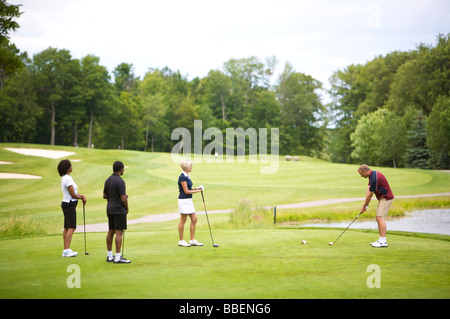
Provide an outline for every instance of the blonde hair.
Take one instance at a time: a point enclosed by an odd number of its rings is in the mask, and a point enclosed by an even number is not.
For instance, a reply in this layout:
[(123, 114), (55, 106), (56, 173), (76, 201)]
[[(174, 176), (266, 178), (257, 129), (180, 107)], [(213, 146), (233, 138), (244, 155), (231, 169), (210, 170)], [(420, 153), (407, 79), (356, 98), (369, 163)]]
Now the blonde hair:
[(183, 159), (180, 163), (180, 167), (185, 171), (189, 170), (190, 166), (192, 165), (192, 161), (185, 159)]

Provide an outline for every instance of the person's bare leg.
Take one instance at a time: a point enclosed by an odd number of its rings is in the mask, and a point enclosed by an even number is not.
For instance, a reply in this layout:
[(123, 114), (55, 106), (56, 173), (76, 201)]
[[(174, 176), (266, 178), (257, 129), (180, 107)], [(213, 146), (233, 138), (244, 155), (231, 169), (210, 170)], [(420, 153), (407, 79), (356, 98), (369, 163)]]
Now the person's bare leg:
[(107, 251), (112, 251), (112, 249), (113, 239), (115, 234), (115, 230), (109, 230), (106, 237)]
[(75, 230), (75, 228), (70, 228), (68, 229), (64, 228), (63, 235), (64, 245), (64, 249), (69, 249), (70, 247), (71, 242), (73, 234)]
[(376, 220), (378, 224), (378, 228), (380, 237), (386, 238), (386, 227), (385, 218), (377, 215)]
[(189, 215), (191, 220), (190, 227), (190, 240), (194, 240), (195, 239), (195, 235), (196, 225), (198, 219), (197, 218), (196, 213), (193, 213)]
[(185, 214), (180, 214), (180, 221), (178, 227), (179, 236), (179, 240), (182, 241), (184, 238), (184, 226), (186, 222), (187, 218), (187, 215)]
[(116, 253), (121, 253), (122, 240), (123, 232), (122, 230), (116, 230), (115, 233), (115, 237)]

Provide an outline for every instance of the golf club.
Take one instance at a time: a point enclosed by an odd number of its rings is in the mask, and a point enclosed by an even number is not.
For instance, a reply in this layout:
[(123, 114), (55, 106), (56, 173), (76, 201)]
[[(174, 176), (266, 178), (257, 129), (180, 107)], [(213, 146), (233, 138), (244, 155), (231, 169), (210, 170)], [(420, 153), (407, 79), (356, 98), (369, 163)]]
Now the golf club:
[(353, 223), (363, 212), (360, 212), (347, 227), (338, 237), (334, 242), (330, 242), (329, 245), (331, 246), (335, 244), (338, 240), (345, 232)]
[(83, 202), (83, 216), (84, 232), (84, 243), (85, 251), (85, 255), (89, 255), (89, 254), (86, 249), (86, 231), (85, 214), (85, 205)]
[(212, 234), (210, 225), (208, 216), (206, 207), (204, 198), (203, 191), (201, 191), (202, 199), (204, 204), (205, 212), (207, 219), (210, 233), (213, 246), (214, 247), (219, 247), (219, 245), (214, 243), (213, 237)]

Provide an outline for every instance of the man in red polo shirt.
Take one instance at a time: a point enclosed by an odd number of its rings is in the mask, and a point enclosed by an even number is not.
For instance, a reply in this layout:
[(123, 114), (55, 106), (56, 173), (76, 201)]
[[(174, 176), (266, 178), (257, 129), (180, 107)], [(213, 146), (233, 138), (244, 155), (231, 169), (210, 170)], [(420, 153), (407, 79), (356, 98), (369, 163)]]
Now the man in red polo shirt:
[(366, 192), (366, 198), (363, 206), (360, 212), (365, 212), (372, 198), (373, 194), (375, 194), (378, 201), (376, 220), (378, 224), (378, 228), (380, 237), (377, 241), (371, 244), (372, 247), (386, 247), (388, 246), (386, 238), (386, 226), (385, 219), (392, 204), (394, 196), (387, 180), (383, 174), (377, 171), (373, 171), (365, 164), (359, 166), (358, 172), (362, 178), (369, 178), (368, 188)]

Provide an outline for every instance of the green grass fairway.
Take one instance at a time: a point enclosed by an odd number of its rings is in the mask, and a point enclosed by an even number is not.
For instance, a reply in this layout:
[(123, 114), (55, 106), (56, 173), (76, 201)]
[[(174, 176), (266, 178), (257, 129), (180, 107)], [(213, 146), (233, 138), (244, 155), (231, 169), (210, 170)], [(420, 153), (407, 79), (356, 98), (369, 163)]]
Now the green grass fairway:
[[(62, 197), (59, 176), (56, 169), (60, 159), (51, 159), (32, 156), (26, 156), (5, 150), (4, 147), (22, 147), (70, 151), (77, 153), (67, 158), (74, 160), (72, 176), (79, 187), (79, 192), (87, 196), (88, 202), (86, 207), (88, 223), (100, 223), (105, 222), (106, 203), (102, 196), (104, 180), (112, 173), (112, 163), (116, 160), (122, 160), (127, 167), (123, 177), (126, 182), (130, 209), (129, 219), (141, 217), (146, 215), (177, 212), (177, 180), (181, 170), (178, 163), (173, 162), (170, 153), (149, 153), (120, 150), (103, 150), (44, 145), (14, 144), (0, 144), (0, 161), (9, 161), (15, 164), (0, 165), (0, 172), (24, 173), (42, 176), (39, 180), (0, 180), (0, 223), (12, 215), (31, 215), (35, 219), (44, 223), (51, 233), (59, 233), (61, 226), (61, 211), (60, 204)], [(195, 186), (201, 184), (205, 186), (205, 198), (208, 210), (235, 208), (242, 199), (250, 201), (253, 206), (270, 206), (331, 198), (350, 197), (364, 197), (367, 181), (356, 172), (358, 165), (334, 164), (301, 156), (300, 162), (286, 162), (281, 155), (277, 174), (260, 175), (260, 164), (244, 163), (237, 164), (217, 163), (195, 163), (191, 176)], [(450, 192), (450, 174), (432, 170), (379, 168), (387, 177), (395, 195), (406, 195)], [(194, 196), (194, 204), (199, 209), (204, 206), (200, 196)], [(353, 210), (358, 210), (362, 204), (355, 202)]]
[[(126, 166), (124, 178), (126, 183), (130, 209), (129, 220), (147, 215), (177, 212), (179, 164), (172, 161), (170, 154), (112, 150), (103, 150), (42, 145), (0, 144), (0, 160), (14, 163), (0, 166), (0, 172), (24, 173), (42, 176), (39, 180), (0, 179), (0, 226), (11, 231), (0, 237), (0, 299), (13, 298), (68, 298), (237, 299), (295, 298), (450, 298), (450, 236), (394, 232), (388, 232), (389, 248), (375, 249), (368, 245), (379, 237), (375, 231), (348, 230), (334, 247), (327, 245), (341, 233), (343, 229), (304, 229), (295, 224), (295, 218), (303, 214), (317, 218), (325, 215), (350, 221), (363, 203), (356, 202), (280, 212), (286, 223), (275, 224), (264, 219), (269, 211), (256, 216), (251, 208), (334, 198), (363, 197), (368, 183), (357, 174), (357, 165), (335, 164), (304, 157), (298, 162), (287, 162), (280, 156), (278, 173), (262, 176), (259, 164), (197, 163), (191, 174), (195, 186), (203, 184), (207, 211), (235, 208), (245, 199), (248, 210), (242, 214), (209, 214), (215, 241), (221, 246), (213, 249), (205, 215), (199, 215), (196, 237), (205, 247), (178, 248), (177, 220), (163, 222), (130, 225), (126, 234), (125, 256), (133, 261), (130, 265), (106, 263), (105, 233), (87, 233), (89, 257), (84, 255), (83, 233), (75, 233), (71, 247), (80, 254), (73, 258), (61, 258), (63, 243), (61, 233), (63, 218), (60, 205), (62, 197), (57, 166), (60, 160), (21, 155), (8, 151), (3, 147), (20, 147), (72, 151), (73, 176), (81, 194), (87, 195), (86, 224), (106, 223), (106, 201), (102, 199), (103, 183), (112, 172), (112, 162), (120, 159)], [(429, 170), (381, 168), (373, 167), (386, 174), (395, 195), (432, 194), (450, 191), (450, 173)], [(370, 265), (378, 265), (381, 288), (369, 288), (366, 281), (377, 274), (368, 271)], [(433, 202), (448, 207), (449, 195), (419, 203), (424, 207)], [(79, 274), (81, 288), (68, 288), (67, 281)], [(414, 208), (418, 201), (403, 199), (398, 201), (403, 207)], [(193, 197), (197, 210), (204, 211), (201, 196)], [(83, 224), (82, 206), (78, 205), (78, 226)], [(72, 272), (70, 265), (76, 265), (80, 272)], [(376, 206), (374, 202), (368, 210), (373, 214)], [(184, 229), (187, 236), (189, 220)]]
[[(220, 244), (219, 248), (212, 248), (207, 229), (199, 231), (197, 236), (205, 243), (204, 247), (181, 248), (177, 246), (177, 237), (174, 231), (129, 231), (126, 235), (126, 256), (133, 261), (129, 265), (105, 263), (104, 234), (98, 233), (88, 234), (88, 245), (89, 257), (84, 255), (83, 234), (75, 235), (73, 247), (81, 254), (73, 258), (61, 258), (61, 240), (59, 236), (16, 239), (2, 242), (0, 248), (0, 270), (2, 274), (0, 289), (0, 298), (124, 298), (181, 299), (318, 298), (450, 298), (450, 275), (449, 270), (450, 242), (441, 240), (395, 235), (389, 237), (390, 248), (372, 249), (368, 243), (377, 238), (376, 234), (349, 230), (333, 248), (327, 244), (336, 238), (342, 230), (289, 229), (214, 230), (215, 241)], [(80, 266), (80, 288), (67, 288), (67, 279), (72, 273), (67, 267), (73, 264)], [(368, 288), (367, 281), (372, 272), (368, 272), (368, 266), (374, 264), (380, 267), (380, 288)], [(302, 239), (308, 240), (306, 245), (301, 244)]]

